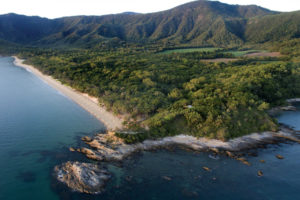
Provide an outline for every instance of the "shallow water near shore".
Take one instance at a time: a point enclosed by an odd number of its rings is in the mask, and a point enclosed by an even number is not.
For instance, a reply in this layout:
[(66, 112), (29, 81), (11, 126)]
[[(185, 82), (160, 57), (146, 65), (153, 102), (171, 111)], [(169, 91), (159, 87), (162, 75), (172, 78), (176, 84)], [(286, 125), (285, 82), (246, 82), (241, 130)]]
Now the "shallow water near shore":
[(279, 115), (278, 113), (277, 119), (279, 123), (283, 123), (283, 124), (287, 125), (295, 130), (300, 131), (300, 114), (299, 116), (300, 110), (300, 103), (294, 103), (294, 105), (297, 109), (297, 111), (282, 111)]
[(59, 199), (58, 195), (51, 190), (50, 178), (50, 173), (56, 163), (66, 158), (68, 154), (65, 153), (68, 146), (76, 144), (76, 137), (88, 134), (92, 134), (100, 130), (105, 129), (103, 125), (91, 115), (71, 101), (60, 94), (34, 75), (22, 68), (13, 65), (13, 58), (8, 57), (0, 58), (0, 167), (0, 199), (6, 200), (31, 199)]
[[(300, 199), (300, 173), (298, 169), (300, 165), (300, 144), (290, 143), (275, 145), (269, 145), (264, 149), (253, 150), (253, 154), (258, 156), (246, 156), (252, 166), (247, 166), (240, 162), (221, 155), (215, 158), (206, 152), (189, 152), (176, 147), (171, 150), (161, 150), (137, 153), (121, 163), (104, 164), (113, 175), (112, 180), (107, 185), (106, 190), (103, 194), (95, 195), (87, 195), (73, 192), (55, 180), (52, 175), (53, 166), (69, 160), (88, 161), (81, 154), (68, 152), (68, 147), (82, 145), (80, 137), (84, 135), (91, 135), (104, 128), (102, 124), (92, 116), (77, 105), (56, 91), (29, 72), (13, 65), (13, 58), (0, 58), (0, 168), (0, 199), (16, 200), (21, 199), (31, 200), (42, 199), (73, 199), (77, 200), (92, 199), (120, 199), (124, 200), (135, 199), (179, 200), (200, 199), (234, 199), (238, 200), (249, 199), (279, 199)], [(300, 130), (300, 111), (295, 112), (285, 112), (278, 116), (278, 121)], [(257, 176), (257, 170), (262, 170), (264, 174), (263, 178)], [(279, 154), (285, 157), (282, 161), (274, 156)], [(209, 167), (211, 171), (202, 170), (204, 166)], [(261, 163), (262, 158), (266, 163)]]

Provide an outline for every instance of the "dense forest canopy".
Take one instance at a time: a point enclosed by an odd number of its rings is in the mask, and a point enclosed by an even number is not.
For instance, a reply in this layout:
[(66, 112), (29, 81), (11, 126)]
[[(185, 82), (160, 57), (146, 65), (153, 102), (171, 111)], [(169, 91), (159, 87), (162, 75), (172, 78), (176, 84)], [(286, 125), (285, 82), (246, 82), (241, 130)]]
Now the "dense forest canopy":
[[(131, 15), (126, 14), (102, 16), (79, 16), (52, 20), (35, 17), (29, 17), (12, 14), (0, 16), (0, 54), (18, 54), (44, 73), (52, 76), (82, 92), (98, 97), (102, 105), (116, 114), (130, 114), (126, 122), (127, 129), (139, 132), (136, 134), (118, 134), (128, 142), (136, 142), (141, 140), (179, 134), (188, 134), (199, 137), (203, 136), (225, 140), (254, 132), (273, 131), (278, 130), (278, 123), (265, 112), (273, 106), (285, 104), (285, 99), (300, 96), (300, 22), (299, 12), (285, 13), (278, 13), (255, 6), (240, 6), (200, 0), (166, 11), (143, 15), (139, 14)], [(261, 49), (281, 52), (281, 57), (238, 57), (239, 50), (252, 50)], [(215, 47), (194, 51), (175, 49), (189, 47)], [(231, 58), (230, 62), (207, 62), (205, 59), (226, 59)], [(172, 53), (160, 53), (168, 49)]]
[(253, 132), (259, 132), (269, 130), (277, 131), (277, 123), (271, 117), (266, 114), (267, 110), (273, 106), (284, 104), (286, 98), (294, 97), (300, 94), (299, 64), (285, 61), (287, 58), (275, 60), (271, 58), (255, 59), (245, 58), (229, 63), (210, 63), (204, 62), (200, 59), (231, 55), (218, 52), (201, 52), (162, 54), (150, 52), (131, 53), (131, 50), (119, 49), (111, 52), (89, 50), (67, 51), (53, 51), (34, 53), (29, 56), (23, 53), (28, 59), (28, 61), (45, 73), (50, 75), (79, 90), (98, 97), (106, 108), (117, 114), (130, 113), (131, 117), (127, 122), (128, 128), (140, 131), (144, 129), (137, 139), (128, 138), (128, 142), (139, 140), (183, 133), (220, 139), (224, 140)]

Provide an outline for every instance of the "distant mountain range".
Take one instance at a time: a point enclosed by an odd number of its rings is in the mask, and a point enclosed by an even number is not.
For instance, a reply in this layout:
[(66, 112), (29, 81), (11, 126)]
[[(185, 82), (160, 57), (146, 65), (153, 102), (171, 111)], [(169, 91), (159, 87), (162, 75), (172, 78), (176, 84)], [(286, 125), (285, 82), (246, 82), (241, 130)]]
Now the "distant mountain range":
[(254, 5), (247, 6), (231, 5), (214, 1), (199, 0), (179, 6), (169, 10), (155, 13), (143, 14), (128, 12), (114, 15), (96, 16), (79, 16), (51, 19), (13, 14), (0, 15), (0, 44), (5, 43), (15, 43), (25, 45), (44, 45), (48, 46), (61, 45), (71, 45), (76, 46), (95, 45), (112, 39), (122, 41), (138, 43), (171, 43), (177, 45), (205, 46), (209, 45), (214, 46), (218, 46), (239, 45), (248, 42), (259, 43), (296, 38), (300, 38), (300, 12), (282, 13), (273, 11)]

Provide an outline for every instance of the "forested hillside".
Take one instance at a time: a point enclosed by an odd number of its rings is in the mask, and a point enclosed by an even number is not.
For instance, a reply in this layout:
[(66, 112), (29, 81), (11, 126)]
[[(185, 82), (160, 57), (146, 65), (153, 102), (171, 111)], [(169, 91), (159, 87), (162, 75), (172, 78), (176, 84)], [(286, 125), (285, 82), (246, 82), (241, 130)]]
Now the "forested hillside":
[[(237, 46), (249, 42), (263, 42), (273, 40), (280, 38), (290, 39), (299, 37), (299, 13), (279, 13), (256, 6), (248, 6), (230, 5), (214, 1), (199, 0), (179, 6), (169, 10), (155, 13), (145, 14), (139, 14), (125, 13), (113, 15), (97, 16), (80, 16), (60, 18), (52, 20), (43, 18), (22, 16), (14, 14), (9, 14), (0, 16), (0, 39), (22, 44), (33, 45), (59, 46), (70, 45), (74, 47), (91, 47), (100, 46), (110, 41), (122, 46), (124, 42), (131, 43), (162, 43), (166, 46), (178, 45), (199, 46)], [(285, 34), (286, 27), (290, 32), (290, 34)]]
[[(204, 58), (223, 55), (213, 52), (175, 53), (171, 54), (139, 53), (124, 53), (124, 49), (112, 52), (82, 51), (61, 52), (57, 51), (39, 52), (39, 55), (33, 54), (22, 54), (29, 59), (28, 61), (45, 73), (50, 75), (79, 90), (90, 94), (99, 98), (102, 103), (109, 110), (117, 114), (131, 113), (127, 123), (129, 129), (142, 132), (137, 135), (126, 135), (127, 142), (135, 142), (149, 137), (153, 138), (182, 133), (220, 139), (224, 140), (254, 132), (270, 130), (277, 131), (277, 124), (271, 117), (266, 114), (266, 110), (274, 106), (284, 104), (286, 98), (294, 97), (300, 95), (300, 76), (299, 65), (280, 61), (271, 61), (267, 64), (251, 59), (228, 63), (214, 63), (210, 64), (200, 61)], [(148, 132), (141, 129), (148, 127)]]
[[(230, 5), (218, 2), (199, 0), (165, 11), (147, 14), (127, 13), (102, 16), (80, 16), (60, 18), (52, 20), (38, 17), (31, 17), (9, 14), (0, 16), (0, 54), (15, 54), (24, 58), (44, 73), (52, 76), (82, 92), (98, 97), (102, 105), (114, 113), (127, 115), (126, 127), (130, 130), (137, 131), (138, 134), (120, 134), (128, 143), (140, 141), (147, 138), (155, 138), (184, 133), (199, 137), (203, 136), (225, 140), (254, 132), (278, 130), (278, 123), (266, 113), (270, 107), (284, 104), (287, 98), (300, 97), (300, 12), (279, 13), (256, 6), (246, 6)], [(247, 57), (247, 53), (260, 51), (271, 56), (274, 52), (275, 57), (262, 56), (258, 57)], [(189, 47), (215, 47), (211, 48), (185, 49)], [(173, 50), (166, 53), (166, 49)]]

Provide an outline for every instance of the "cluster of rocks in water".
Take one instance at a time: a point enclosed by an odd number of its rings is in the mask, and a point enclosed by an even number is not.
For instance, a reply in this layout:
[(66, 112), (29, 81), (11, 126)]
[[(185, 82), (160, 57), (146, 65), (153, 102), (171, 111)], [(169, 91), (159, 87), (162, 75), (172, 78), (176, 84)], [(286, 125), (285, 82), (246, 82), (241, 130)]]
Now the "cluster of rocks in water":
[[(197, 151), (207, 150), (212, 152), (215, 156), (219, 154), (223, 154), (244, 164), (249, 166), (251, 165), (243, 155), (242, 150), (260, 147), (264, 144), (269, 144), (276, 143), (283, 140), (289, 140), (300, 143), (300, 140), (297, 138), (292, 130), (283, 127), (279, 132), (272, 132), (256, 133), (227, 141), (227, 142), (202, 138), (196, 138), (191, 136), (183, 135), (168, 137), (158, 140), (147, 140), (141, 143), (133, 144), (127, 144), (120, 138), (116, 136), (114, 132), (109, 131), (104, 134), (98, 134), (91, 138), (86, 136), (81, 139), (91, 148), (70, 148), (70, 151), (75, 152), (79, 152), (83, 154), (88, 158), (99, 162), (97, 164), (73, 162), (68, 162), (56, 167), (55, 170), (55, 174), (58, 180), (62, 182), (75, 191), (87, 193), (99, 193), (102, 191), (106, 181), (108, 181), (110, 176), (108, 172), (100, 166), (99, 161), (120, 161), (125, 157), (137, 151), (144, 150), (149, 150), (162, 147), (166, 148), (170, 146), (180, 146)], [(205, 166), (202, 168), (206, 171), (210, 171), (211, 169)], [(262, 171), (258, 171), (258, 176), (263, 176)], [(282, 155), (277, 155), (277, 159), (283, 159)]]
[(110, 178), (110, 173), (106, 170), (101, 168), (100, 165), (90, 163), (70, 162), (70, 161), (58, 166), (55, 167), (54, 171), (58, 180), (64, 183), (70, 188), (71, 188), (76, 191), (84, 193), (96, 194), (102, 191), (105, 184)]
[[(106, 182), (110, 179), (110, 175), (108, 171), (103, 168), (100, 163), (90, 163), (70, 162), (70, 161), (55, 167), (54, 172), (55, 177), (61, 182), (65, 184), (70, 188), (78, 192), (93, 194), (97, 194), (102, 192)], [(122, 159), (124, 155), (120, 152), (115, 151), (114, 149), (119, 146), (125, 145), (122, 139), (116, 137), (114, 132), (109, 132), (105, 134), (97, 134), (92, 140), (90, 137), (86, 136), (82, 138), (82, 141), (89, 145), (92, 149), (81, 147), (83, 148), (74, 148), (70, 147), (69, 150), (72, 152), (79, 152), (84, 154), (87, 158), (92, 159), (97, 161), (110, 160), (118, 160)]]
[[(167, 137), (157, 140), (146, 140), (143, 142), (135, 144), (127, 144), (120, 138), (115, 136), (115, 132), (109, 131), (105, 134), (101, 133), (96, 135), (92, 138), (86, 136), (81, 139), (91, 148), (70, 148), (70, 151), (83, 153), (87, 158), (92, 159), (98, 162), (98, 164), (73, 162), (68, 162), (55, 167), (55, 174), (58, 180), (62, 182), (75, 191), (89, 193), (98, 193), (102, 191), (106, 181), (108, 181), (110, 177), (109, 173), (99, 165), (99, 161), (119, 161), (135, 152), (145, 150), (149, 150), (162, 147), (166, 148), (170, 146), (181, 146), (196, 151), (201, 151), (206, 150), (211, 151), (214, 155), (223, 154), (244, 164), (250, 166), (251, 164), (243, 155), (242, 150), (252, 149), (261, 147), (265, 144), (272, 144), (277, 143), (283, 140), (288, 140), (300, 143), (298, 136), (295, 131), (286, 127), (281, 127), (278, 132), (271, 132), (255, 133), (245, 136), (233, 139), (226, 142), (218, 140), (202, 138), (196, 138), (192, 136), (184, 135), (179, 135), (171, 137)], [(294, 106), (288, 105), (290, 106), (277, 108), (272, 111), (283, 110), (294, 110)], [(257, 173), (258, 176), (263, 176), (263, 172), (259, 170)], [(202, 167), (206, 171), (210, 171), (211, 169), (205, 166)], [(275, 155), (279, 160), (284, 158), (280, 155)], [(291, 100), (291, 102), (298, 102), (299, 98), (295, 100)], [(168, 176), (163, 178), (167, 180), (171, 180)], [(259, 162), (265, 163), (264, 159)]]

